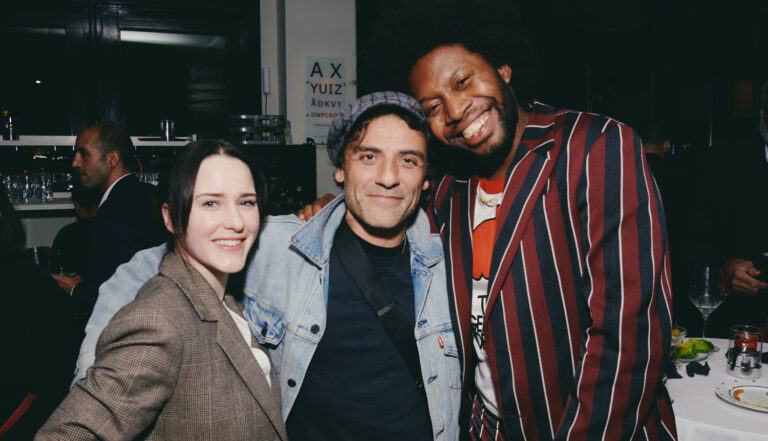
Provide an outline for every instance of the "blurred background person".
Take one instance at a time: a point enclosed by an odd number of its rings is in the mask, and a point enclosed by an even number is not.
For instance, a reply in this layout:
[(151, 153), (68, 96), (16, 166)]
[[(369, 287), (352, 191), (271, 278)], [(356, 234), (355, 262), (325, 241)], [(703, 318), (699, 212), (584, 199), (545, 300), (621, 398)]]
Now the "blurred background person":
[(102, 195), (94, 218), (91, 244), (86, 247), (87, 254), (82, 272), (75, 276), (53, 275), (61, 288), (74, 298), (80, 327), (83, 331), (97, 297), (99, 286), (111, 276), (119, 265), (128, 261), (137, 251), (160, 244), (167, 238), (152, 185), (140, 182), (133, 172), (135, 161), (133, 144), (124, 127), (114, 123), (98, 123), (81, 131), (77, 136), (72, 166), (79, 175), (80, 182), (84, 187), (100, 191)]
[(71, 380), (78, 342), (72, 334), (72, 299), (62, 295), (53, 279), (23, 253), (25, 244), (25, 232), (20, 219), (10, 203), (3, 186), (0, 186), (0, 278), (3, 286), (0, 292), (0, 311), (4, 312), (0, 323), (0, 345), (3, 357), (0, 366), (0, 437), (4, 440), (29, 440), (66, 394)]
[(698, 250), (692, 251), (694, 255), (720, 265), (723, 287), (728, 293), (726, 299), (712, 314), (707, 327), (707, 334), (713, 337), (730, 337), (729, 327), (735, 324), (763, 325), (768, 314), (768, 284), (766, 280), (768, 269), (764, 253), (768, 253), (768, 206), (765, 195), (768, 190), (768, 84), (763, 86), (760, 97), (759, 116), (748, 137), (738, 133), (731, 133), (733, 141), (723, 142), (712, 147), (703, 161), (696, 193), (699, 198), (695, 219), (691, 221), (690, 226), (700, 243)]
[(87, 253), (91, 243), (96, 213), (101, 194), (98, 190), (86, 188), (77, 182), (73, 187), (71, 199), (73, 203), (77, 220), (63, 227), (57, 234), (53, 242), (52, 251), (58, 260), (63, 274), (73, 275), (83, 273), (86, 267)]

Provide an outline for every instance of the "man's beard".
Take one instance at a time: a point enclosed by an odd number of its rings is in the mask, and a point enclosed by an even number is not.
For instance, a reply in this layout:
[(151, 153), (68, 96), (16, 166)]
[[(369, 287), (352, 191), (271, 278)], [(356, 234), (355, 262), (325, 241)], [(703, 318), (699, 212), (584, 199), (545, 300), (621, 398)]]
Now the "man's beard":
[(761, 111), (760, 116), (760, 122), (759, 126), (760, 132), (763, 138), (765, 143), (768, 144), (768, 121), (765, 121), (768, 119), (768, 115), (765, 114), (765, 111)]
[(486, 154), (479, 154), (475, 153), (471, 154), (473, 165), (476, 169), (476, 174), (485, 177), (495, 174), (511, 153), (513, 149), (513, 143), (515, 138), (518, 120), (517, 103), (516, 98), (510, 86), (508, 86), (497, 72), (497, 77), (502, 98), (501, 106), (495, 101), (491, 103), (491, 107), (495, 109), (499, 116), (499, 121), (504, 134), (501, 140), (496, 144), (490, 147)]

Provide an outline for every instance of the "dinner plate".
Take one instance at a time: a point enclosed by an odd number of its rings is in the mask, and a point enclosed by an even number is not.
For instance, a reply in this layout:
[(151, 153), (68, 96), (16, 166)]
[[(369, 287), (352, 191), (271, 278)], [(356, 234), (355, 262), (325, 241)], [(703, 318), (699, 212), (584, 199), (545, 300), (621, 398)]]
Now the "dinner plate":
[(730, 382), (724, 381), (715, 388), (715, 392), (718, 397), (731, 404), (757, 411), (768, 413), (768, 387), (755, 384), (755, 380), (743, 380), (735, 379)]

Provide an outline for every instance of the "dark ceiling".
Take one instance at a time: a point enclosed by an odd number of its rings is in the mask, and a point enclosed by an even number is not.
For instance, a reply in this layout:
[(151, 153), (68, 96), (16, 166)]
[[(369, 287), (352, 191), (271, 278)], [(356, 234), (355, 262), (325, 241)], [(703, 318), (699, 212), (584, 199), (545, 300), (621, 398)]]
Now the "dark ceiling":
[[(723, 133), (752, 124), (761, 82), (768, 78), (768, 0), (737, 0), (726, 2), (679, 0), (675, 1), (542, 0), (510, 1), (516, 6), (526, 31), (537, 52), (540, 64), (536, 80), (535, 97), (554, 105), (604, 113), (639, 126), (651, 119), (661, 119), (675, 125), (681, 136), (698, 143), (709, 143), (711, 132)], [(359, 0), (357, 4), (358, 29), (368, 29), (382, 12), (395, 6), (399, 0)], [(358, 63), (365, 62), (365, 57), (375, 56), (375, 48), (365, 47), (365, 39), (358, 35)], [(359, 92), (364, 93), (376, 85), (359, 72)]]

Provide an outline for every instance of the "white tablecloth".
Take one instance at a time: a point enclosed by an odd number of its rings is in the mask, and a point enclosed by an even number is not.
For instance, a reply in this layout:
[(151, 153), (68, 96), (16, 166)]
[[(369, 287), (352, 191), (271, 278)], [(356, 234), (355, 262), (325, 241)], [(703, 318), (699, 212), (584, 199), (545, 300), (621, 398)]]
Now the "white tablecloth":
[[(687, 376), (683, 365), (677, 370), (684, 377), (680, 379), (669, 379), (666, 385), (672, 399), (679, 441), (768, 441), (768, 413), (745, 409), (726, 402), (715, 395), (715, 387), (724, 381), (730, 382), (735, 378), (726, 374), (726, 364), (725, 353), (728, 347), (728, 339), (709, 339), (721, 350), (709, 354), (707, 361), (711, 369), (708, 376), (695, 375), (692, 379)], [(762, 376), (756, 384), (768, 386), (768, 366), (763, 366)]]

